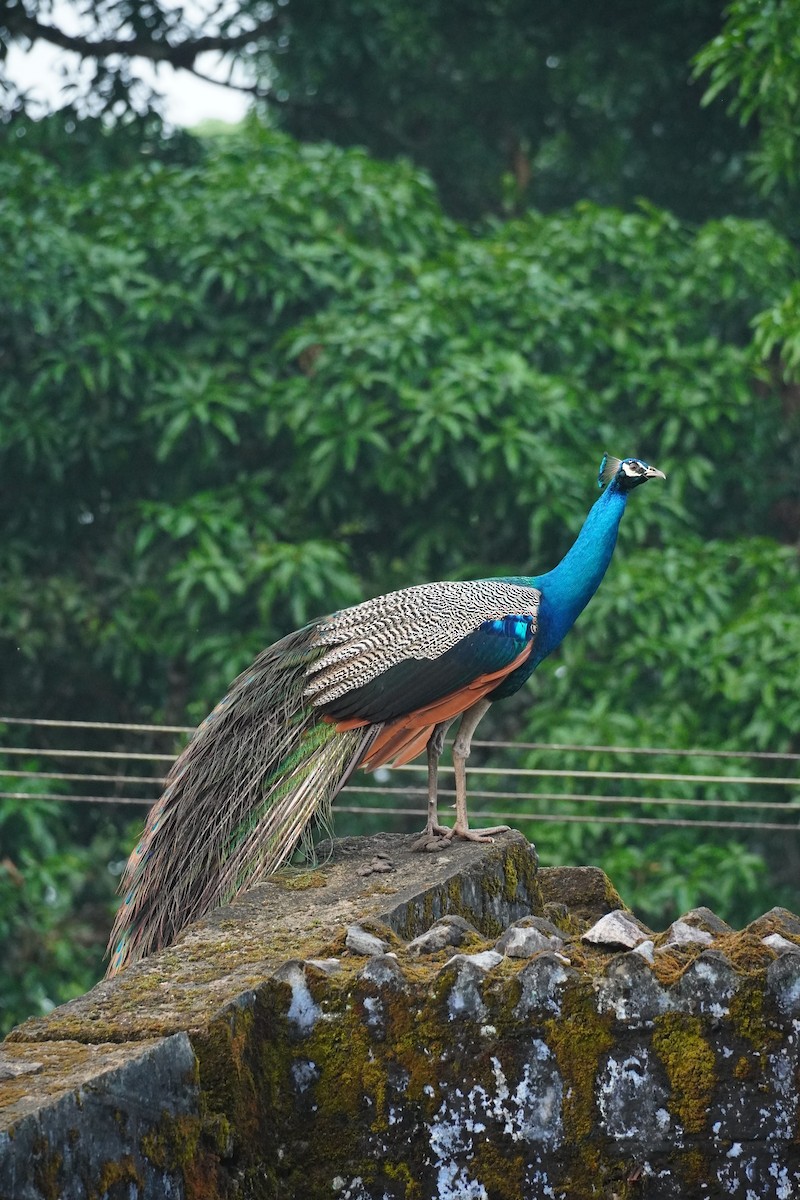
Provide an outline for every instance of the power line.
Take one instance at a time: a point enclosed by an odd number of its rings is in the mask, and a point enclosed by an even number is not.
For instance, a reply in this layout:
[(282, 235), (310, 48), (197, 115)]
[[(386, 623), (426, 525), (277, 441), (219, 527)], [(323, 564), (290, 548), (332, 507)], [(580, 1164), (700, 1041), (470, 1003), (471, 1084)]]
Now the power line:
[[(717, 821), (700, 819), (656, 818), (623, 816), (615, 817), (596, 815), (558, 814), (537, 812), (523, 815), (525, 821), (542, 822), (546, 821), (589, 824), (671, 826), (689, 828), (695, 827), (784, 831), (797, 828), (786, 824), (730, 821)], [(336, 811), (363, 814), (413, 815), (425, 819), (425, 810), (405, 808), (389, 810), (379, 807), (345, 806), (337, 804)], [(484, 819), (493, 821), (497, 818), (520, 821), (522, 814), (491, 811), (470, 812), (470, 822)]]
[(115, 760), (126, 760), (147, 761), (171, 763), (175, 761), (175, 755), (138, 752), (95, 750), (83, 750), (19, 747), (4, 747), (0, 748), (0, 755), (27, 756), (35, 758), (40, 757), (71, 758), (95, 758)]
[[(691, 797), (596, 794), (572, 791), (517, 791), (470, 788), (471, 799), (488, 801), (489, 809), (471, 814), (474, 819), (621, 825), (626, 824), (795, 832), (800, 830), (800, 807), (786, 801), (724, 799), (714, 796)], [(1, 767), (0, 780), (6, 779), (8, 789), (17, 781), (50, 781), (73, 785), (110, 785), (115, 793), (83, 795), (71, 792), (0, 790), (1, 799), (150, 807), (156, 797), (118, 795), (133, 785), (162, 789), (162, 765), (174, 763), (174, 755), (147, 751), (0, 746), (0, 757), (37, 759), (92, 760), (124, 764), (147, 763), (160, 770), (149, 776), (97, 772)], [(701, 787), (716, 786), (800, 788), (799, 778), (780, 776), (571, 768), (472, 766), (470, 777), (511, 777), (521, 783), (552, 780), (586, 781), (587, 786), (612, 781), (652, 784), (678, 783)], [(483, 741), (472, 744), (492, 750), (610, 754), (619, 757), (630, 754), (684, 758), (738, 759), (792, 762), (800, 761), (800, 754), (742, 750), (693, 750), (584, 744), (496, 742)], [(426, 796), (426, 788), (406, 787), (396, 775), (392, 782), (376, 785), (351, 785), (342, 796), (383, 796), (389, 802), (381, 807), (338, 803), (336, 809), (339, 813), (379, 814), (387, 818), (422, 817), (423, 812), (391, 803), (398, 796)], [(22, 726), (113, 731), (117, 733), (185, 735), (193, 731), (188, 727), (125, 723), (0, 717), (0, 724)], [(634, 807), (693, 810), (692, 815), (681, 817), (672, 812), (654, 816), (608, 815), (592, 812), (537, 811), (542, 804), (559, 806)], [(788, 819), (782, 823), (721, 819), (724, 812), (782, 812)], [(392, 771), (425, 773), (425, 764), (406, 764)], [(516, 811), (501, 812), (491, 806), (513, 801)], [(453, 789), (443, 789), (441, 797), (453, 796)], [(453, 767), (441, 766), (442, 773), (452, 773)], [(712, 810), (714, 816), (699, 815), (704, 810)]]
[(602, 752), (618, 754), (662, 755), (676, 757), (727, 757), (775, 760), (800, 761), (800, 753), (763, 751), (738, 749), (734, 750), (697, 748), (677, 749), (653, 747), (619, 746), (600, 744), (578, 744), (504, 741), (493, 741), (473, 739), (471, 747), (497, 748), (538, 751), (552, 751)]
[[(787, 802), (751, 801), (634, 795), (613, 795), (566, 792), (529, 792), (470, 789), (470, 797), (494, 800), (547, 801), (576, 803), (625, 804), (759, 810), (786, 812), (791, 807)], [(16, 770), (0, 771), (0, 777), (71, 782), (111, 783), (121, 787), (136, 784), (145, 784), (162, 789), (164, 780), (157, 777)], [(346, 793), (390, 795), (394, 791), (409, 794), (423, 794), (423, 790), (388, 784), (383, 786), (348, 785)], [(17, 798), (26, 796), (43, 798), (44, 793), (22, 793), (0, 792), (0, 796)], [(83, 795), (69, 796), (64, 793), (58, 793), (47, 798), (89, 800)], [(154, 803), (154, 797), (124, 801), (146, 804)], [(453, 789), (440, 789), (440, 796), (455, 795)], [(106, 799), (113, 804), (117, 799), (116, 795), (94, 799)]]
[[(786, 802), (734, 801), (622, 795), (618, 796), (598, 795), (590, 793), (521, 792), (468, 789), (469, 798), (477, 799), (529, 801), (536, 802), (543, 801), (577, 803), (627, 804), (701, 808), (738, 809), (754, 809), (772, 811), (795, 812), (800, 821), (800, 807), (795, 807)], [(393, 791), (408, 794), (428, 795), (426, 789), (406, 788), (386, 788), (364, 785), (348, 785), (342, 794), (358, 793), (363, 794), (387, 794)], [(455, 796), (455, 791), (450, 789), (439, 789), (439, 796)], [(517, 818), (524, 818), (526, 814), (517, 812)]]
[(194, 727), (188, 726), (122, 723), (90, 721), (62, 720), (39, 718), (0, 717), (0, 724), (18, 725), (40, 727), (56, 727), (111, 730), (133, 732), (173, 733), (188, 734), (194, 732)]
[(54, 772), (16, 769), (12, 770), (0, 770), (0, 777), (45, 779), (54, 780), (92, 782), (106, 782), (120, 784), (142, 783), (162, 787), (164, 779), (160, 776), (141, 776), (94, 774), (86, 774), (71, 772)]
[[(683, 748), (677, 749), (662, 747), (620, 746), (604, 744), (523, 742), (498, 740), (493, 741), (474, 739), (472, 747), (521, 750), (593, 753), (597, 752), (621, 754), (663, 755), (675, 757), (728, 757), (773, 760), (800, 761), (800, 753), (738, 749)], [(76, 728), (113, 730), (127, 732), (188, 735), (196, 731), (193, 726), (66, 720), (0, 716), (0, 725), (7, 724), (29, 726)]]
[[(563, 768), (506, 768), (469, 766), (470, 775), (497, 775), (544, 778), (552, 777), (571, 778), (634, 780), (645, 779), (659, 781), (701, 783), (715, 783), (757, 785), (800, 786), (800, 779), (787, 777), (690, 774), (655, 772), (610, 771)], [(405, 764), (391, 769), (401, 771), (426, 769), (414, 764)], [(455, 769), (451, 766), (441, 765), (439, 769), (441, 773), (451, 773)]]
[(93, 796), (59, 793), (20, 792), (0, 791), (0, 798), (12, 799), (56, 801), (71, 803), (79, 803), (135, 805), (151, 807), (154, 802), (153, 798), (105, 796)]
[[(641, 825), (688, 828), (693, 827), (746, 830), (776, 831), (800, 831), (800, 824), (713, 820), (700, 818), (617, 816), (606, 816), (598, 814), (569, 814), (546, 812), (505, 812), (492, 810), (470, 812), (470, 821), (483, 820), (491, 821), (504, 820), (534, 822), (554, 822), (615, 825)], [(36, 793), (0, 791), (0, 798), (53, 801), (151, 807), (153, 799), (101, 796), (88, 796), (59, 793)], [(340, 813), (381, 815), (385, 817), (414, 816), (425, 819), (425, 809), (337, 804), (336, 811)], [(425, 795), (423, 789), (418, 789), (419, 795)], [(617, 798), (624, 803), (625, 797)], [(585, 797), (588, 802), (594, 797)]]
[[(711, 783), (757, 786), (800, 786), (800, 779), (792, 777), (713, 775), (693, 773), (643, 772), (592, 770), (573, 768), (518, 768), (470, 766), (470, 775), (498, 775), (535, 778), (577, 778), (612, 780), (648, 780), (665, 782)], [(147, 752), (37, 748), (11, 746), (0, 748), (1, 755), (64, 758), (88, 758), (173, 763), (176, 755)], [(397, 771), (418, 771), (426, 769), (418, 764), (404, 764), (391, 769)], [(441, 765), (440, 773), (452, 773), (452, 766)], [(14, 773), (3, 770), (2, 774)]]

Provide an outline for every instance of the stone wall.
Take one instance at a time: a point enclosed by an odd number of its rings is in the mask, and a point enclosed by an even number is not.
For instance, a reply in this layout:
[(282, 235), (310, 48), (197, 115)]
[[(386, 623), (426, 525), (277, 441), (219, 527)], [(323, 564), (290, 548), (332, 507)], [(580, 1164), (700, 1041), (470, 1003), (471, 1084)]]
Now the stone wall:
[(798, 1036), (800, 1016), (800, 919), (776, 909), (736, 933), (708, 910), (696, 910), (654, 935), (628, 912), (602, 872), (591, 867), (536, 870), (534, 852), (519, 834), (508, 834), (489, 846), (459, 845), (428, 855), (413, 854), (402, 836), (336, 842), (331, 859), (313, 870), (289, 870), (189, 930), (178, 943), (49, 1015), (17, 1028), (0, 1049), (0, 1197), (4, 1200), (166, 1197), (262, 1197), (279, 1200), (429, 1200), (735, 1197), (739, 1200), (787, 1200), (800, 1195)]

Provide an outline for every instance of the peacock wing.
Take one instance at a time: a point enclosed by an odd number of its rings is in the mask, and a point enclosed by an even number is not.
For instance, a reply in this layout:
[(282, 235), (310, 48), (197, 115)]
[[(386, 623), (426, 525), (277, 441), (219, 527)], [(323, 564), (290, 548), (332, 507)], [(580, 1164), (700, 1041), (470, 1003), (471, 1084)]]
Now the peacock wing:
[(308, 666), (305, 692), (313, 706), (330, 719), (383, 722), (423, 708), (471, 686), (476, 680), (504, 672), (531, 650), (536, 634), (540, 592), (532, 587), (499, 579), (468, 582), (443, 582), (418, 586), (381, 596), (328, 617), (316, 626), (313, 640), (322, 653)]

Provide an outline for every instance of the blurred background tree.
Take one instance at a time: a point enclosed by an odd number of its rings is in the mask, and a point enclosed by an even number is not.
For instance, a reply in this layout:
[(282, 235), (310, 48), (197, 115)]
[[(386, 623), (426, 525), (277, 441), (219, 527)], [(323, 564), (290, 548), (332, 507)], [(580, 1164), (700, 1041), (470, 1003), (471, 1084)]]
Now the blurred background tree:
[[(0, 550), (0, 713), (13, 716), (196, 723), (261, 646), (314, 615), (393, 587), (434, 578), (542, 571), (559, 560), (592, 501), (601, 452), (644, 454), (668, 473), (668, 485), (630, 509), (609, 579), (563, 648), (514, 702), (496, 708), (490, 733), (519, 740), (660, 746), (704, 749), (798, 750), (800, 629), (798, 446), (800, 323), (795, 146), (788, 138), (796, 64), (772, 53), (776, 8), (658, 2), (645, 19), (628, 3), (602, 12), (513, 3), (406, 5), (376, 0), (334, 12), (306, 0), (276, 6), (236, 5), (194, 26), (173, 6), (105, 0), (88, 5), (80, 35), (56, 26), (63, 6), (5, 4), (0, 25), (5, 47), (41, 36), (70, 46), (92, 69), (61, 112), (36, 120), (18, 95), (0, 132), (0, 433), (4, 527)], [(98, 978), (116, 875), (133, 837), (128, 813), (33, 798), (0, 800), (0, 953), (9, 964), (0, 998), (8, 1022), (65, 998)], [(600, 862), (636, 908), (657, 925), (700, 902), (741, 923), (775, 902), (797, 907), (797, 847), (792, 836), (627, 826), (526, 824), (523, 803), (518, 820), (548, 862)], [(137, 81), (135, 55), (196, 69), (209, 49), (228, 51), (259, 111), (239, 129), (204, 137), (169, 129)], [(22, 773), (6, 791), (37, 791)], [(67, 744), (42, 730), (39, 749)], [(563, 751), (559, 766), (587, 765)]]
[[(703, 82), (692, 77), (692, 56), (709, 42), (707, 67), (716, 63), (714, 93), (739, 79), (748, 116), (761, 67), (736, 60), (723, 66), (713, 40), (720, 37), (723, 6), (715, 0), (656, 0), (645, 9), (629, 0), (615, 0), (601, 8), (581, 1), (566, 12), (548, 0), (431, 0), (423, 5), (386, 0), (363, 0), (333, 7), (322, 0), (204, 2), (182, 7), (169, 0), (90, 0), (81, 6), (44, 0), (8, 1), (0, 7), (0, 43), (7, 47), (45, 41), (71, 53), (63, 116), (111, 114), (133, 131), (153, 135), (152, 115), (160, 110), (158, 82), (144, 83), (143, 64), (174, 67), (233, 81), (269, 111), (275, 124), (302, 140), (361, 146), (380, 159), (406, 155), (432, 175), (446, 210), (463, 220), (535, 206), (544, 212), (585, 198), (601, 204), (629, 204), (640, 195), (692, 221), (728, 214), (763, 214), (763, 202), (747, 177), (747, 154), (757, 146), (757, 131), (728, 120), (722, 101), (701, 105)], [(745, 3), (764, 41), (790, 33), (797, 2), (774, 6), (785, 15), (760, 14), (756, 0)], [(774, 65), (786, 85), (771, 107), (783, 113), (792, 71), (789, 53)], [(25, 113), (27, 97), (16, 94), (13, 112)]]

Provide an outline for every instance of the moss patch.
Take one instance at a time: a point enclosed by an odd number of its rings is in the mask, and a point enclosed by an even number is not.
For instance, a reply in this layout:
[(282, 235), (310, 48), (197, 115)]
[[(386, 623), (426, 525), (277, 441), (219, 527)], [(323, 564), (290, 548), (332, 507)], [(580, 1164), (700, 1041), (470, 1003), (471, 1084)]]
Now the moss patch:
[(588, 1138), (597, 1125), (595, 1086), (600, 1060), (613, 1046), (610, 1015), (601, 1016), (596, 1012), (593, 992), (574, 990), (564, 1015), (544, 1022), (546, 1040), (555, 1055), (564, 1085), (563, 1116), (566, 1142), (576, 1146)]
[(665, 1069), (671, 1088), (669, 1107), (687, 1133), (701, 1133), (705, 1128), (711, 1099), (716, 1081), (716, 1061), (714, 1052), (703, 1034), (703, 1023), (700, 1017), (670, 1011), (656, 1018), (653, 1036), (653, 1047)]
[(273, 880), (277, 886), (285, 890), (298, 891), (325, 887), (329, 884), (326, 877), (320, 870), (314, 871), (299, 871), (295, 873), (283, 875), (276, 875)]

